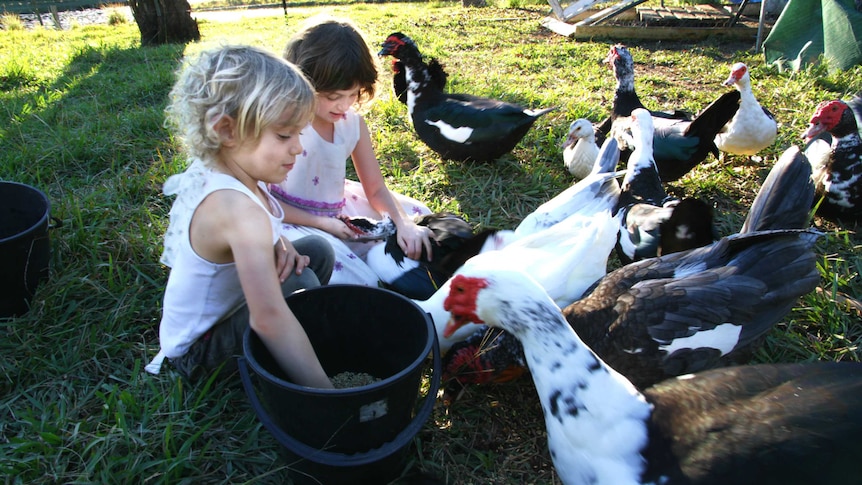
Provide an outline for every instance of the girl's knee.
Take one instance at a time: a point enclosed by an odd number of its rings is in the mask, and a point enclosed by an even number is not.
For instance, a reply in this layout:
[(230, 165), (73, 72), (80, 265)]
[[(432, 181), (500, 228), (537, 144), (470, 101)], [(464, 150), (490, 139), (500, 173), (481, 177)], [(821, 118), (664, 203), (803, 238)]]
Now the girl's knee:
[(320, 284), (327, 284), (330, 278), (335, 262), (335, 254), (333, 248), (325, 237), (314, 235), (309, 235), (293, 242), (294, 246), (299, 253), (308, 256), (310, 260), (308, 268), (312, 270), (316, 276)]
[(307, 267), (300, 275), (292, 274), (281, 284), (282, 294), (286, 297), (298, 290), (312, 288), (321, 286), (322, 281), (311, 267)]

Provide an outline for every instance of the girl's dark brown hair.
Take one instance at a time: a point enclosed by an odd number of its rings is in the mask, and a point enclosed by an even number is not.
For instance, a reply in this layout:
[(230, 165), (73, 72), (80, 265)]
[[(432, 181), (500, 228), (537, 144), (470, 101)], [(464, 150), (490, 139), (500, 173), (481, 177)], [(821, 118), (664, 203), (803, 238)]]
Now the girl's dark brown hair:
[(357, 85), (360, 89), (359, 102), (367, 101), (374, 97), (378, 72), (374, 57), (366, 42), (356, 27), (347, 20), (326, 19), (307, 27), (295, 35), (287, 44), (283, 56), (288, 61), (298, 66), (309, 79), (317, 92), (325, 92), (350, 89)]

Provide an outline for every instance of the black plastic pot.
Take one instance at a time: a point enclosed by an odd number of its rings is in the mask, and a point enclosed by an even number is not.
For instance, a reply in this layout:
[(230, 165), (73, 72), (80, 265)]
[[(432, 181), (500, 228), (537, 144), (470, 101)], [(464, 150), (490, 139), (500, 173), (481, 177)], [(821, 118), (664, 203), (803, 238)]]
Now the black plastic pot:
[[(372, 384), (354, 388), (327, 390), (296, 385), (286, 378), (257, 334), (249, 329), (244, 336), (244, 357), (239, 360), (240, 375), (247, 394), (260, 420), (282, 446), (283, 455), (289, 467), (289, 476), (296, 484), (383, 484), (397, 478), (402, 471), (413, 439), (430, 415), (440, 383), (440, 353), (432, 318), (410, 299), (391, 291), (378, 288), (348, 285), (329, 285), (295, 293), (287, 298), (288, 305), (302, 324), (327, 374), (331, 376), (347, 371), (367, 373), (382, 380)], [(433, 355), (433, 374), (429, 388), (419, 409), (415, 411), (423, 375), (429, 354)], [(252, 384), (249, 367), (258, 377), (261, 399)]]
[(0, 185), (0, 318), (18, 316), (28, 311), (37, 286), (49, 276), (50, 245), (48, 227), (50, 204), (46, 195), (38, 189), (21, 183), (2, 181)]

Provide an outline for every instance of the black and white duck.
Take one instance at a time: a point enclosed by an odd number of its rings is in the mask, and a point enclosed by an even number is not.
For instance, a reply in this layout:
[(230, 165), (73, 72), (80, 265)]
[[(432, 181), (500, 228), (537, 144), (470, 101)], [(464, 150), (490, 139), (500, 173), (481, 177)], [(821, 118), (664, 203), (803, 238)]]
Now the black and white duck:
[(799, 297), (812, 291), (820, 281), (813, 246), (821, 233), (805, 230), (776, 230), (730, 235), (708, 246), (632, 263), (610, 273), (596, 284), (583, 298), (562, 309), (562, 313), (576, 332), (607, 362), (639, 387), (646, 387), (669, 377), (747, 361), (763, 336), (792, 309)]
[(820, 103), (809, 121), (809, 127), (803, 134), (804, 140), (810, 143), (823, 133), (829, 133), (832, 143), (817, 153), (809, 146), (805, 153), (811, 164), (816, 191), (815, 204), (819, 204), (817, 214), (830, 219), (858, 220), (862, 213), (862, 143), (854, 111), (849, 104), (841, 100), (833, 100)]
[(611, 112), (607, 118), (593, 128), (600, 146), (607, 137), (611, 136), (613, 124), (618, 118), (630, 116), (633, 110), (639, 108), (648, 109), (653, 116), (673, 120), (680, 120), (689, 121), (693, 118), (693, 114), (684, 110), (665, 111), (657, 110), (650, 110), (641, 101), (635, 89), (634, 74), (634, 64), (633, 59), (627, 47), (622, 44), (616, 44), (611, 47), (603, 63), (608, 64), (614, 73), (617, 84), (612, 102)]
[[(740, 92), (734, 90), (723, 94), (690, 119), (679, 119), (683, 116), (648, 110), (654, 119), (654, 137), (653, 144), (654, 158), (662, 182), (670, 182), (679, 179), (704, 160), (710, 153), (719, 158), (720, 153), (713, 140), (718, 132), (732, 119), (739, 107)], [(647, 109), (641, 102), (634, 89), (634, 64), (632, 56), (627, 47), (617, 44), (611, 48), (607, 61), (611, 64), (617, 83), (611, 116), (596, 129), (597, 140), (605, 138), (617, 130), (617, 120), (628, 117), (634, 109), (641, 108)]]
[(389, 228), (381, 232), (386, 243), (373, 246), (366, 254), (366, 262), (387, 287), (410, 298), (423, 300), (429, 298), (467, 260), (480, 252), (488, 239), (498, 231), (491, 229), (477, 231), (461, 216), (448, 212), (438, 212), (415, 217), (417, 226), (427, 227), (433, 232), (432, 252), (429, 256), (423, 248), (421, 257), (417, 260), (408, 259), (397, 241), (397, 229), (388, 217), (381, 222)]
[[(621, 227), (617, 252), (623, 264), (642, 259), (707, 245), (716, 239), (717, 231), (712, 223), (713, 217), (712, 208), (702, 201), (691, 198), (682, 200), (668, 195), (662, 183), (653, 155), (653, 145), (654, 137), (653, 118), (646, 109), (638, 108), (633, 110), (627, 126), (631, 131), (631, 138), (628, 144), (634, 147), (628, 158), (626, 172), (622, 182), (621, 192), (616, 213), (620, 219)], [(619, 126), (624, 126), (622, 118)]]
[(563, 485), (684, 484), (690, 485), (723, 484), (850, 484), (858, 474), (858, 457), (862, 450), (862, 364), (829, 362), (798, 364), (767, 364), (717, 369), (671, 379), (640, 391), (621, 373), (598, 356), (572, 328), (540, 285), (522, 272), (490, 269), (468, 271), (454, 277), (445, 306), (452, 316), (446, 328), (447, 335), (465, 322), (481, 322), (513, 334), (521, 343), (544, 415), (550, 456)]
[(430, 70), (414, 41), (402, 33), (392, 33), (383, 43), (378, 55), (394, 57), (403, 68), (407, 89), (407, 107), (416, 134), (426, 145), (445, 159), (460, 161), (493, 161), (510, 152), (525, 135), (539, 117), (557, 108), (531, 110), (510, 102), (465, 94), (446, 93), (441, 89), (439, 75)]

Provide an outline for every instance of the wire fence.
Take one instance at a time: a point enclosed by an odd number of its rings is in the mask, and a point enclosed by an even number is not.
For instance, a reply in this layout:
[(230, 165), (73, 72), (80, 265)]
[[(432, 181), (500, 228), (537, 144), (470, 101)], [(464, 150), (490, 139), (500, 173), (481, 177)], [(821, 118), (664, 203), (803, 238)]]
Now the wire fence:
[(0, 13), (31, 14), (44, 14), (52, 11), (59, 11), (57, 12), (95, 8), (99, 8), (109, 5), (128, 5), (127, 0), (0, 0)]

